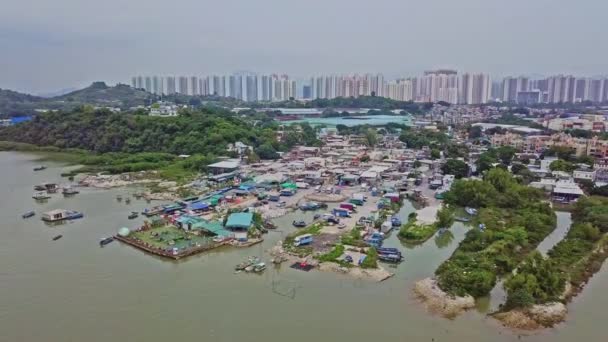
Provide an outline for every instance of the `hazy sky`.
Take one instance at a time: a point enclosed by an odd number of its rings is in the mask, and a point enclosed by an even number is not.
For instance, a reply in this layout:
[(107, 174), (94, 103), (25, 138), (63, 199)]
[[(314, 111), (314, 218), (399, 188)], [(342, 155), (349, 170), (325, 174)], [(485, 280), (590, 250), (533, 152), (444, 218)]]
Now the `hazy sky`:
[(545, 74), (565, 72), (583, 75), (608, 74), (608, 0), (288, 0), (5, 0), (0, 7), (0, 87), (32, 92), (42, 92), (86, 85), (92, 81), (129, 82), (131, 76), (137, 74), (182, 75), (200, 75), (247, 70), (257, 72), (284, 72), (297, 77), (318, 73), (383, 72), (388, 76), (415, 75), (423, 70), (438, 67), (452, 67), (460, 70), (489, 72), (493, 75), (518, 74)]

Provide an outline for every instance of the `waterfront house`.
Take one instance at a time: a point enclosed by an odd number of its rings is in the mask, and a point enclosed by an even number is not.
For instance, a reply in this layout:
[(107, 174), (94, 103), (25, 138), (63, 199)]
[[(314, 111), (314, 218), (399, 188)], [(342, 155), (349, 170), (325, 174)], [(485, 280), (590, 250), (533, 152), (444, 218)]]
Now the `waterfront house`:
[(247, 233), (253, 225), (253, 213), (250, 212), (246, 213), (234, 213), (230, 214), (225, 225), (225, 228), (233, 232), (236, 239), (240, 241), (247, 241)]

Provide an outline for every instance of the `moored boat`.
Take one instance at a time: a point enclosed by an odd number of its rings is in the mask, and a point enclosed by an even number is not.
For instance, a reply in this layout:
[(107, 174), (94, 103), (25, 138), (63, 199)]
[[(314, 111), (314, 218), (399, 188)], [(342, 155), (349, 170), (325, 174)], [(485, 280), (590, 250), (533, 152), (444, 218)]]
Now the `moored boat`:
[(114, 241), (114, 237), (110, 237), (112, 236), (101, 239), (99, 243), (101, 247), (102, 247)]
[(32, 217), (36, 214), (35, 213), (34, 211), (29, 211), (27, 212), (23, 214), (22, 213), (22, 218), (24, 219)]
[(138, 217), (138, 213), (136, 212), (131, 212), (131, 213), (128, 217), (128, 219), (134, 219)]
[(61, 236), (63, 235), (58, 235), (52, 238), (54, 239), (51, 240), (55, 241), (63, 237)]
[(75, 189), (70, 187), (71, 186), (67, 186), (62, 189), (62, 194), (66, 196), (78, 194), (79, 192), (79, 191)]
[(33, 195), (32, 198), (36, 200), (45, 200), (51, 198), (51, 196), (43, 192), (38, 192)]
[(253, 272), (258, 273), (259, 273), (263, 272), (266, 268), (266, 264), (262, 262), (259, 263), (254, 265), (253, 268)]
[(44, 213), (42, 217), (42, 221), (53, 222), (57, 222), (65, 220), (71, 220), (78, 219), (84, 217), (83, 213), (76, 211), (71, 210), (57, 209)]
[(34, 167), (34, 169), (32, 170), (37, 171), (41, 171), (46, 169), (47, 167), (44, 165), (39, 165), (41, 166)]
[(395, 262), (393, 263), (401, 262), (403, 258), (401, 254), (378, 254), (378, 259), (382, 261), (389, 262)]

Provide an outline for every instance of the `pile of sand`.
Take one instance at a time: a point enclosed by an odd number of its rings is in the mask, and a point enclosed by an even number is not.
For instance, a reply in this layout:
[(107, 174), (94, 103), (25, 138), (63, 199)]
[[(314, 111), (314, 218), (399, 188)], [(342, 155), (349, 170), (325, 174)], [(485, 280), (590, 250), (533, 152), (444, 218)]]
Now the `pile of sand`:
[(460, 297), (450, 295), (439, 288), (435, 279), (429, 278), (428, 277), (415, 283), (414, 291), (419, 298), (423, 301), (431, 312), (435, 313), (448, 318), (452, 318), (469, 309), (474, 308), (475, 304), (475, 300), (472, 296)]
[(306, 199), (311, 201), (320, 202), (342, 202), (346, 200), (347, 198), (346, 196), (338, 194), (313, 193), (305, 196)]

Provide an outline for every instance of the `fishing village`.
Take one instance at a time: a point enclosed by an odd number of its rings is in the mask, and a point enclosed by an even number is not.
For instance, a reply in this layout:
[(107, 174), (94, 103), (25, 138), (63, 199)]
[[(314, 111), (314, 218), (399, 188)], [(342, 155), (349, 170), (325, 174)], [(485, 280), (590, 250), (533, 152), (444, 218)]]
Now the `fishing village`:
[[(304, 272), (332, 272), (356, 279), (382, 282), (394, 276), (398, 265), (407, 259), (412, 250), (432, 239), (437, 246), (450, 245), (455, 238), (454, 227), (466, 230), (455, 242), (461, 243), (438, 265), (435, 275), (417, 281), (411, 292), (429, 311), (451, 319), (474, 307), (498, 288), (507, 294), (495, 299), (492, 315), (507, 327), (532, 330), (555, 325), (565, 320), (568, 302), (594, 272), (590, 267), (604, 258), (603, 239), (585, 241), (591, 252), (579, 255), (582, 269), (560, 279), (561, 289), (541, 301), (519, 302), (520, 285), (511, 273), (539, 253), (536, 248), (543, 245), (548, 259), (558, 255), (560, 248), (570, 248), (570, 225), (560, 229), (560, 238), (555, 237), (555, 209), (574, 211), (588, 201), (599, 208), (605, 205), (600, 199), (586, 199), (605, 185), (605, 159), (597, 157), (591, 165), (584, 158), (574, 156), (568, 161), (547, 153), (563, 145), (513, 145), (510, 139), (524, 131), (522, 139), (532, 139), (537, 131), (514, 126), (505, 131), (490, 125), (469, 125), (455, 129), (430, 122), (419, 122), (415, 128), (371, 128), (341, 132), (333, 127), (317, 129), (315, 146), (297, 145), (273, 159), (251, 159), (251, 147), (239, 142), (228, 147), (231, 153), (206, 166), (207, 172), (185, 182), (163, 180), (154, 170), (117, 173), (65, 173), (61, 183), (46, 182), (34, 185), (33, 199), (39, 203), (51, 203), (55, 197), (76, 198), (84, 192), (114, 189), (118, 193), (112, 201), (126, 205), (137, 202), (146, 207), (130, 212), (127, 218), (134, 224), (114, 227), (115, 234), (99, 237), (98, 244), (103, 247), (115, 241), (160, 258), (176, 261), (218, 250), (243, 249), (253, 251), (237, 263), (225, 266), (235, 273), (265, 273), (269, 267), (285, 267)], [(86, 213), (70, 209), (57, 208), (39, 214), (48, 226), (87, 218)], [(270, 235), (276, 243), (257, 250)], [(30, 219), (38, 214), (33, 210), (22, 213), (23, 219)], [(48, 172), (45, 164), (34, 167), (34, 173)], [(542, 254), (537, 263), (548, 262)], [(62, 238), (62, 234), (53, 237), (53, 242)]]

